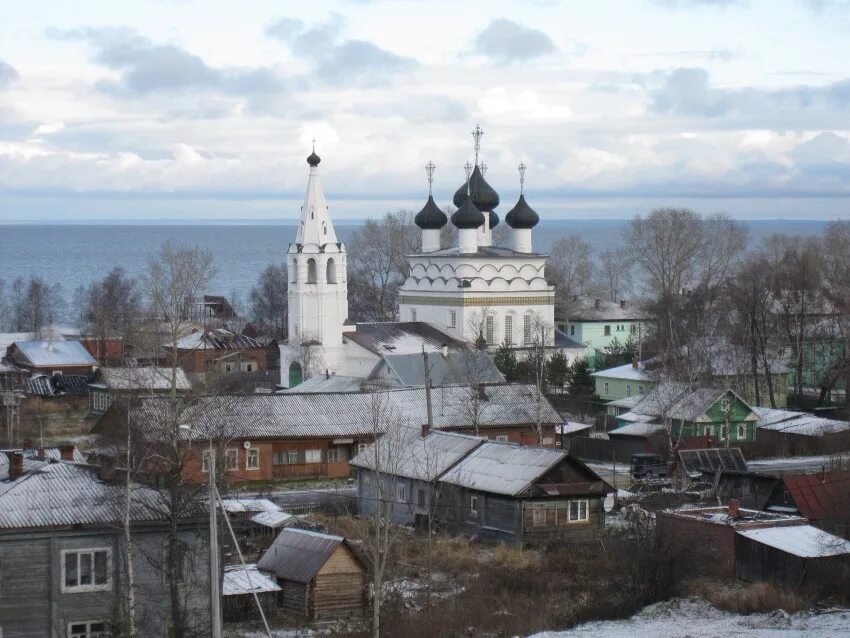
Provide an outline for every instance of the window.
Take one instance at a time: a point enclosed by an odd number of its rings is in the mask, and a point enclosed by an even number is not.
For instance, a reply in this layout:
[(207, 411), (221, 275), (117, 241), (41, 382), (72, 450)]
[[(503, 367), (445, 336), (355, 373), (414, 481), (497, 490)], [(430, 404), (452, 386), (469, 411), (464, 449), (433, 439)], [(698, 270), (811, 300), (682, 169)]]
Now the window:
[(604, 328), (604, 335), (606, 336), (610, 336), (611, 334), (611, 326), (609, 325), (605, 325)]
[(608, 382), (605, 382), (604, 385), (604, 394), (607, 396), (609, 393), (609, 386)]
[(588, 513), (588, 499), (583, 499), (581, 500), (571, 500), (569, 503), (569, 522), (577, 522), (589, 520)]
[(211, 459), (209, 450), (204, 450), (202, 453), (202, 472), (210, 472), (210, 459)]
[(58, 376), (62, 376), (63, 372), (61, 371), (52, 371), (52, 376), (56, 377)]
[(642, 385), (638, 385), (638, 393), (641, 395), (645, 394), (644, 393), (644, 386)]
[(469, 501), (469, 516), (477, 516), (478, 504), (478, 496), (470, 496)]
[(742, 439), (746, 438), (746, 426), (743, 424), (739, 424), (737, 428), (737, 437), (738, 439)]
[(419, 489), (417, 493), (417, 505), (420, 507), (424, 507), (426, 503), (425, 493), (425, 489)]
[(358, 443), (357, 446), (358, 450), (358, 454), (363, 452), (366, 449), (367, 445), (366, 443)]
[(508, 440), (509, 440), (507, 435), (499, 435), (494, 438), (498, 442), (508, 442)]
[(340, 448), (336, 447), (332, 447), (327, 449), (327, 461), (330, 463), (336, 463), (342, 461), (342, 452)]
[(326, 272), (326, 277), (327, 283), (332, 284), (337, 284), (336, 264), (334, 259), (330, 258), (327, 263)]
[(488, 344), (493, 344), (495, 341), (495, 319), (492, 315), (488, 315), (485, 319), (485, 339)]
[(252, 372), (254, 369), (254, 364), (252, 363), (247, 363), (245, 366), (245, 371), (248, 372)]
[(626, 387), (626, 395), (627, 397), (631, 397), (632, 392), (631, 389), (631, 384), (627, 384)]
[(403, 483), (396, 484), (396, 496), (398, 501), (402, 503), (407, 503), (407, 485)]
[(523, 340), (526, 345), (530, 344), (532, 339), (532, 318), (531, 314), (526, 314), (523, 319)]
[(224, 367), (226, 373), (230, 373), (234, 371), (234, 368), (232, 363), (225, 363)]
[(575, 336), (575, 325), (570, 325), (570, 336)]
[(109, 571), (110, 555), (110, 549), (86, 549), (82, 550), (63, 550), (62, 555), (62, 592), (95, 591), (109, 589), (110, 583)]
[(456, 328), (457, 314), (455, 310), (449, 310), (449, 327), (452, 328)]
[(297, 261), (293, 259), (290, 267), (291, 283), (298, 283), (298, 268)]
[(225, 469), (229, 471), (229, 470), (233, 470), (238, 469), (238, 450), (234, 448), (226, 449), (225, 456)]
[(532, 523), (534, 527), (546, 527), (546, 505), (542, 503), (538, 503), (533, 505), (532, 514)]
[(415, 308), (411, 308), (410, 313), (410, 317), (411, 321), (417, 321), (417, 311)]
[(321, 463), (322, 459), (322, 453), (321, 449), (311, 449), (306, 451), (306, 463)]
[(636, 334), (637, 330), (637, 326), (633, 324), (631, 325), (630, 326), (630, 333), (632, 334)]
[(317, 284), (317, 272), (316, 259), (310, 258), (307, 263), (307, 284)]
[(712, 426), (708, 425), (704, 427), (704, 436), (712, 436), (713, 432), (712, 430)]
[(108, 408), (111, 402), (109, 394), (104, 392), (94, 392), (92, 395), (93, 405), (93, 409), (96, 411), (105, 412)]
[(260, 469), (260, 458), (259, 449), (255, 448), (249, 448), (246, 453), (246, 469), (251, 470)]
[(506, 344), (513, 344), (513, 316), (508, 314), (505, 318), (504, 331), (504, 340)]
[(67, 634), (68, 638), (105, 638), (108, 636), (107, 629), (107, 623), (104, 621), (85, 621), (83, 622), (73, 622), (68, 624), (68, 629)]
[(289, 464), (297, 464), (299, 461), (299, 452), (296, 450), (291, 450), (287, 452), (288, 459)]

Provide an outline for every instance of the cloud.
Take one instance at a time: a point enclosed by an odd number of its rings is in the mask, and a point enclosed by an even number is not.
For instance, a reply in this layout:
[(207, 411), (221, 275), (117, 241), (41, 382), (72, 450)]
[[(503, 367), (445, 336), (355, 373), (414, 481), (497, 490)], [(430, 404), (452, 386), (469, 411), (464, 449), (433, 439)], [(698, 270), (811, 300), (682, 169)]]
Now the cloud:
[(416, 61), (382, 48), (372, 42), (356, 39), (345, 39), (341, 37), (346, 25), (345, 17), (333, 12), (326, 21), (309, 26), (297, 19), (287, 18), (277, 21), (267, 27), (266, 34), (287, 43), (293, 54), (313, 61), (315, 76), (327, 82), (339, 85), (355, 84), (376, 86), (387, 83), (393, 76), (413, 69), (418, 66)]
[(56, 39), (86, 42), (95, 49), (94, 61), (102, 66), (122, 72), (120, 82), (103, 81), (98, 85), (102, 89), (113, 93), (127, 92), (135, 94), (143, 94), (162, 91), (176, 91), (193, 88), (207, 88), (245, 94), (282, 89), (281, 83), (273, 72), (266, 68), (231, 68), (222, 69), (210, 67), (202, 58), (175, 44), (158, 44), (126, 27), (105, 27), (101, 28), (86, 28), (63, 31), (48, 29), (48, 35)]
[(549, 36), (543, 31), (524, 26), (505, 18), (494, 19), (477, 37), (474, 46), (475, 52), (501, 63), (520, 62), (529, 60), (553, 53), (558, 50)]
[(675, 9), (686, 9), (698, 7), (713, 7), (724, 8), (729, 6), (742, 4), (742, 0), (653, 0), (653, 3), (660, 6)]
[(9, 85), (18, 79), (19, 75), (15, 68), (1, 59), (0, 60), (0, 88), (3, 88)]

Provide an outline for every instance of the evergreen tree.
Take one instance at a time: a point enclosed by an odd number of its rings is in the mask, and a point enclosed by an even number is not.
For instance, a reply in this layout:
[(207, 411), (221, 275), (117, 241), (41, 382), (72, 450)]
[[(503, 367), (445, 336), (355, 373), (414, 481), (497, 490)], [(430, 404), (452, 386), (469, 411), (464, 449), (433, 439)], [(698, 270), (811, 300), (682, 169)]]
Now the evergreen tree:
[(546, 373), (548, 384), (554, 389), (562, 391), (564, 386), (567, 382), (569, 377), (569, 366), (566, 357), (562, 351), (556, 351), (548, 360), (546, 368)]
[(570, 394), (579, 396), (584, 395), (592, 395), (594, 392), (594, 382), (590, 374), (590, 369), (585, 358), (577, 358), (570, 367)]
[(519, 376), (518, 363), (515, 351), (505, 342), (503, 342), (493, 357), (494, 363), (499, 370), (509, 382), (517, 380)]

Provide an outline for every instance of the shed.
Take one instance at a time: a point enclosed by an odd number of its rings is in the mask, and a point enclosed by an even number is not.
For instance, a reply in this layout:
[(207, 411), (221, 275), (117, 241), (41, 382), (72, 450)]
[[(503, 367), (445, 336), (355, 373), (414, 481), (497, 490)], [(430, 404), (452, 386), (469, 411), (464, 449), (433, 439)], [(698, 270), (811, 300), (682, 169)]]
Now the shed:
[(278, 600), (282, 589), (273, 576), (258, 569), (256, 564), (237, 564), (225, 566), (223, 575), (222, 588), (222, 604), (223, 617), (226, 622), (232, 622), (254, 617), (257, 612), (253, 593), (256, 593), (266, 613), (278, 607)]
[(259, 534), (267, 536), (276, 534), (282, 528), (292, 524), (299, 520), (298, 517), (280, 510), (276, 511), (267, 511), (261, 512), (251, 517), (252, 526)]
[(838, 573), (845, 578), (850, 572), (850, 542), (810, 525), (789, 526), (737, 531), (735, 561), (736, 576), (750, 582), (765, 581), (785, 587), (799, 587), (809, 582), (822, 582), (824, 578), (834, 578)]
[(284, 610), (290, 613), (316, 618), (362, 616), (366, 603), (367, 567), (343, 537), (287, 527), (282, 531), (258, 563), (258, 568), (272, 573), (282, 588), (281, 604)]

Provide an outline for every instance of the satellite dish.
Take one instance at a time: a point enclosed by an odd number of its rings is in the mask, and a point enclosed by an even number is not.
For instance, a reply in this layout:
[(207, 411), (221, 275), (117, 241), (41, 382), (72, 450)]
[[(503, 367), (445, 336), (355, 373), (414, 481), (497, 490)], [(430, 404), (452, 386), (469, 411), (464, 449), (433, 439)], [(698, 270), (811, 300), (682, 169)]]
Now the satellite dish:
[(249, 441), (245, 441), (243, 444), (243, 446), (246, 450), (251, 448), (251, 442)]
[(605, 512), (607, 513), (612, 511), (614, 507), (615, 503), (615, 498), (613, 493), (609, 493), (605, 498), (603, 502), (603, 507)]

